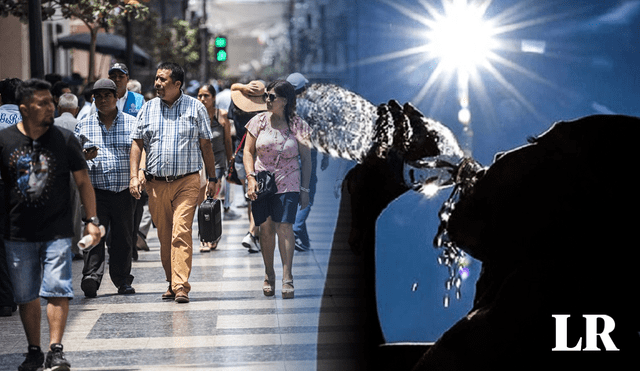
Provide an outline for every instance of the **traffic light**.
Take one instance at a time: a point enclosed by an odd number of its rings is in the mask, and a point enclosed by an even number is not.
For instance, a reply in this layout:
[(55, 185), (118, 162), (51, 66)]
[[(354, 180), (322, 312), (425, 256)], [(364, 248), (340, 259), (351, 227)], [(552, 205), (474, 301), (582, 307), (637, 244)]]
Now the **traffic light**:
[(227, 53), (226, 49), (227, 45), (227, 38), (224, 36), (217, 36), (215, 39), (214, 43), (215, 49), (215, 57), (217, 62), (225, 62), (227, 59)]

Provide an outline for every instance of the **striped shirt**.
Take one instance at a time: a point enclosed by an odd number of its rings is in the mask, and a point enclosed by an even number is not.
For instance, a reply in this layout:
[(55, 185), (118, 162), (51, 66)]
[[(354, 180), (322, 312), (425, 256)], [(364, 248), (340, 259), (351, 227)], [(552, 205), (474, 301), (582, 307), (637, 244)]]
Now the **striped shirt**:
[(130, 135), (136, 124), (136, 118), (130, 115), (123, 114), (119, 109), (114, 123), (108, 130), (100, 120), (97, 112), (79, 121), (74, 132), (76, 136), (83, 144), (83, 148), (98, 147), (98, 156), (87, 162), (90, 179), (94, 188), (115, 192), (121, 192), (129, 187), (129, 163), (131, 144)]
[(212, 134), (208, 114), (203, 104), (196, 99), (183, 93), (170, 107), (158, 97), (145, 103), (138, 114), (137, 119), (137, 126), (131, 134), (131, 140), (142, 139), (146, 155), (146, 168), (149, 173), (155, 176), (178, 176), (198, 171), (202, 168), (203, 159), (200, 148), (199, 139), (212, 140)]

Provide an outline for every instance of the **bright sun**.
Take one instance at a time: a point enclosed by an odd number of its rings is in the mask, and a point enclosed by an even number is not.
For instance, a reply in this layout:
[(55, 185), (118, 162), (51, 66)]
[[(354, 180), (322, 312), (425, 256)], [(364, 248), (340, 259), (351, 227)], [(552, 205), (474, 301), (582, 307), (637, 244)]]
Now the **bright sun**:
[(517, 52), (545, 54), (545, 42), (540, 40), (516, 39), (508, 38), (508, 34), (529, 27), (545, 23), (561, 15), (541, 15), (531, 18), (532, 13), (526, 10), (532, 3), (520, 1), (490, 16), (486, 13), (493, 0), (440, 0), (439, 4), (432, 0), (411, 0), (424, 9), (417, 10), (397, 0), (377, 0), (392, 8), (407, 18), (419, 22), (419, 26), (400, 27), (399, 37), (419, 41), (415, 46), (365, 58), (359, 61), (360, 65), (372, 64), (412, 57), (398, 75), (418, 70), (421, 66), (427, 66), (426, 80), (411, 100), (414, 104), (419, 105), (428, 98), (434, 110), (450, 98), (450, 88), (455, 86), (459, 105), (458, 120), (463, 126), (461, 145), (467, 154), (471, 156), (473, 131), (470, 126), (473, 119), (470, 93), (480, 103), (474, 107), (483, 106), (483, 112), (495, 119), (493, 103), (485, 85), (484, 77), (502, 86), (502, 91), (509, 94), (523, 107), (536, 118), (543, 120), (535, 108), (503, 73), (504, 70), (515, 71), (520, 75), (549, 86), (554, 86), (550, 81), (508, 59), (504, 54)]
[(443, 68), (473, 73), (477, 66), (482, 65), (487, 61), (491, 51), (498, 45), (493, 37), (495, 33), (492, 23), (483, 19), (486, 7), (474, 4), (468, 4), (466, 0), (455, 0), (448, 2), (443, 0), (444, 13), (432, 12), (433, 20), (429, 22), (430, 30), (427, 31), (428, 47), (428, 53), (434, 58), (439, 60)]

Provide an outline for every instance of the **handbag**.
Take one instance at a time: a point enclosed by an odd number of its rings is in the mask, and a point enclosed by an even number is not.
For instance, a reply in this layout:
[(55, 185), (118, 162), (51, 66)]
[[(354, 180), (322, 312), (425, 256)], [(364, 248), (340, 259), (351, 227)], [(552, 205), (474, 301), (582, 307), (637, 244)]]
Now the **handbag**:
[[(277, 187), (275, 179), (275, 174), (267, 170), (263, 170), (258, 172), (255, 177), (257, 182), (258, 188), (256, 191), (257, 198), (253, 201), (260, 201), (268, 198), (277, 192)], [(290, 130), (287, 132), (287, 136), (278, 155), (275, 167), (277, 169), (279, 162), (280, 157), (283, 151), (284, 151), (285, 145), (289, 138)]]
[(232, 158), (229, 164), (227, 172), (226, 177), (227, 182), (238, 185), (242, 185), (242, 181), (239, 178), (237, 172), (235, 168), (235, 158), (246, 137), (246, 133), (245, 133)]
[(263, 171), (259, 171), (256, 175), (256, 179), (258, 186), (256, 193), (257, 197), (255, 201), (260, 201), (268, 198), (277, 192), (277, 186), (275, 180), (275, 175), (271, 172), (265, 170)]

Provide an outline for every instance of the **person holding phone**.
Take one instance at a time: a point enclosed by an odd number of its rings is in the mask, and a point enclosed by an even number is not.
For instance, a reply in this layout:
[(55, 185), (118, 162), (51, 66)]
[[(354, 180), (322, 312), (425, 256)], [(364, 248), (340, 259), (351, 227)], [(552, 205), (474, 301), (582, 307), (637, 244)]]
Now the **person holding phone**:
[[(118, 289), (118, 294), (134, 294), (135, 290), (131, 285), (134, 278), (131, 274), (133, 238), (133, 217), (135, 200), (129, 192), (129, 153), (131, 146), (130, 134), (135, 125), (135, 117), (124, 113), (117, 108), (116, 84), (111, 79), (101, 79), (94, 84), (93, 93), (97, 111), (77, 124), (75, 134), (83, 144), (83, 151), (96, 196), (98, 218), (110, 232), (111, 236), (109, 250), (109, 272), (111, 280)], [(95, 248), (84, 252), (84, 266), (81, 287), (86, 297), (95, 297), (101, 284), (105, 268), (105, 236)]]

